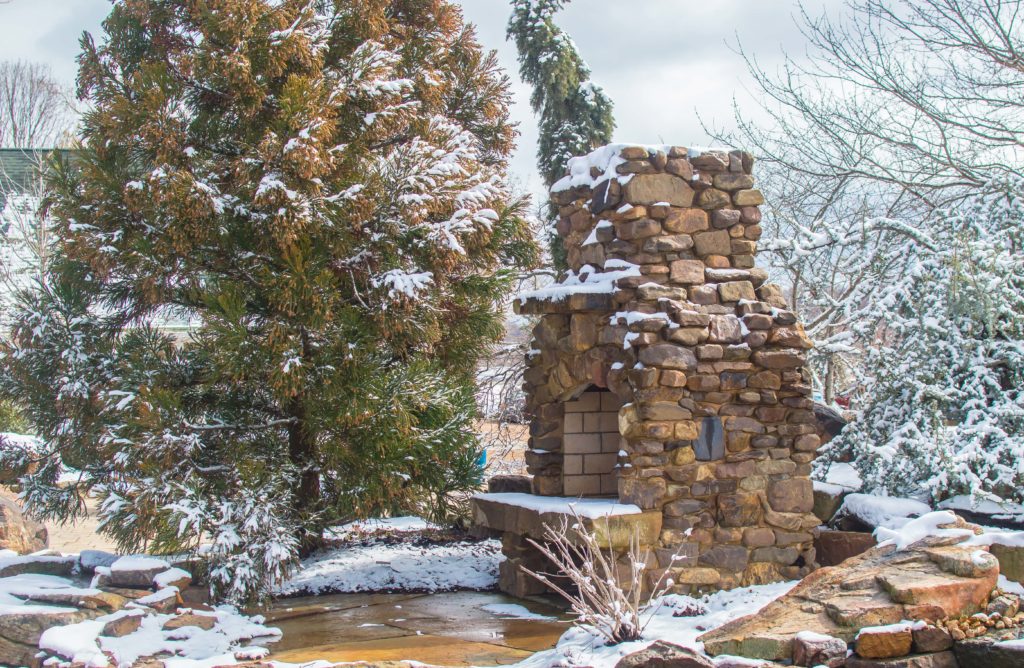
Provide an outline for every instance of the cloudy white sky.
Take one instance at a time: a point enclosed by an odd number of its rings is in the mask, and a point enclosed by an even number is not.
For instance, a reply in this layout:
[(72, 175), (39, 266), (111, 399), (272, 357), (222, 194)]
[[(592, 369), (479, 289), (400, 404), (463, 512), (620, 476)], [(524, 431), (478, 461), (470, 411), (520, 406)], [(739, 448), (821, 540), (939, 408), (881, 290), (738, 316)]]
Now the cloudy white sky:
[[(798, 10), (797, 0), (576, 0), (559, 15), (560, 24), (572, 35), (592, 69), (597, 83), (604, 87), (616, 105), (617, 141), (692, 144), (708, 143), (698, 116), (715, 125), (730, 125), (734, 98), (746, 109), (755, 107), (744, 62), (733, 50), (738, 39), (768, 69), (779, 63), (783, 48), (792, 55), (802, 54), (804, 42), (794, 18)], [(85, 30), (99, 36), (101, 22), (109, 10), (110, 0), (0, 0), (0, 60), (28, 60), (48, 63), (58, 78), (69, 83), (74, 81), (79, 35)], [(529, 90), (518, 81), (515, 48), (504, 39), (509, 8), (506, 0), (460, 0), (468, 20), (478, 25), (481, 43), (498, 51), (503, 65), (510, 71), (516, 84), (514, 118), (520, 124), (521, 138), (512, 171), (519, 182), (532, 193), (542, 189), (534, 164), (536, 125), (528, 104)], [(842, 11), (842, 0), (804, 0), (811, 14)]]

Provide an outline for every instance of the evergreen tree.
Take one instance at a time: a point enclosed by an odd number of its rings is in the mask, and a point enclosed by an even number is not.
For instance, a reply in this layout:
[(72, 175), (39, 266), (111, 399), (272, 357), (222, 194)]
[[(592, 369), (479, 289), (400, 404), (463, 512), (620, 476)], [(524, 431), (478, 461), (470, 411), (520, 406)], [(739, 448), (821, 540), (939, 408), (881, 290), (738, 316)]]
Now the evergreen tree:
[[(513, 0), (513, 10), (507, 29), (508, 37), (514, 40), (519, 54), (521, 79), (533, 86), (531, 105), (539, 120), (538, 166), (548, 188), (564, 176), (571, 158), (589, 153), (594, 149), (611, 142), (615, 126), (612, 103), (601, 88), (590, 80), (591, 73), (571, 38), (554, 23), (554, 15), (567, 4), (569, 0)], [(548, 239), (556, 266), (565, 269), (565, 252), (559, 236), (551, 229)]]
[[(483, 52), (456, 7), (445, 0), (119, 0), (104, 24), (105, 40), (83, 36), (78, 95), (87, 103), (79, 154), (73, 164), (55, 163), (48, 209), (58, 228), (57, 259), (37, 290), (22, 295), (19, 325), (3, 350), (2, 393), (26, 403), (30, 420), (51, 448), (23, 486), (30, 506), (45, 518), (67, 519), (78, 513), (85, 493), (100, 495), (102, 527), (124, 548), (159, 552), (200, 551), (210, 559), (211, 582), (221, 596), (238, 601), (262, 598), (332, 521), (414, 509), (447, 519), (451, 495), (479, 485), (473, 378), (476, 361), (502, 333), (501, 301), (515, 267), (532, 262), (535, 250), (503, 179), (515, 132), (508, 121), (508, 86), (492, 53)], [(189, 340), (177, 342), (151, 324), (163, 318), (187, 319), (195, 325)], [(56, 484), (62, 463), (82, 472), (76, 485)]]
[(835, 453), (850, 451), (870, 488), (900, 495), (928, 495), (934, 502), (959, 493), (1022, 502), (1024, 498), (1024, 254), (1024, 181), (1011, 176), (995, 181), (944, 218), (950, 238), (932, 240), (935, 252), (921, 251), (923, 258), (915, 262), (907, 282), (894, 285), (881, 297), (891, 313), (885, 330), (868, 356), (869, 374), (862, 389), (863, 409), (829, 447)]

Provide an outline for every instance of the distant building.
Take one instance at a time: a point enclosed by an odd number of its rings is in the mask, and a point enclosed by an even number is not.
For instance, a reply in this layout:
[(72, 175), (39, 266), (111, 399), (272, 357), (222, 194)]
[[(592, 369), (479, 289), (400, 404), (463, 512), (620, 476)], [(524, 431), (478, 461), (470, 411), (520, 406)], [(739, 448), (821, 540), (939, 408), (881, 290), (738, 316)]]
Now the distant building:
[[(48, 161), (56, 150), (68, 157), (74, 152), (68, 149), (0, 149), (0, 280), (0, 329), (4, 324), (4, 302), (14, 289), (26, 286), (34, 275), (32, 253), (26, 249), (24, 237), (29, 226), (24, 224), (31, 218), (35, 217), (44, 189), (44, 177)], [(162, 314), (152, 318), (152, 324), (157, 328), (174, 335), (179, 342), (184, 340), (192, 326), (188, 321), (170, 314)]]
[(43, 170), (50, 155), (57, 151), (69, 156), (71, 151), (67, 149), (0, 149), (0, 213), (4, 210), (10, 197), (18, 195), (27, 195), (40, 193), (42, 189)]

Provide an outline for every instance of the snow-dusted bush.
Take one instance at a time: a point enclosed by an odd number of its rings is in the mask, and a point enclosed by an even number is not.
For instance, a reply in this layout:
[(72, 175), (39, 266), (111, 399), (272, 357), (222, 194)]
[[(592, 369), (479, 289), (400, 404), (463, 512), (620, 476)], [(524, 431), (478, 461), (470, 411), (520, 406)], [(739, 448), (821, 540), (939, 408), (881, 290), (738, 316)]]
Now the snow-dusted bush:
[(868, 488), (908, 497), (926, 493), (937, 501), (958, 494), (990, 493), (1011, 501), (1024, 501), (1024, 228), (1024, 179), (1004, 178), (989, 183), (986, 188), (942, 216), (942, 225), (949, 230), (948, 238), (935, 240), (935, 251), (921, 250), (908, 279), (887, 287), (883, 302), (890, 316), (867, 357), (868, 374), (860, 391), (863, 409), (831, 445), (832, 451), (851, 450)]
[(591, 628), (611, 645), (638, 640), (642, 637), (645, 625), (645, 591), (650, 584), (651, 599), (660, 597), (674, 584), (665, 570), (654, 583), (647, 582), (649, 554), (641, 548), (638, 530), (632, 534), (629, 547), (622, 553), (601, 541), (600, 537), (586, 527), (583, 520), (573, 510), (573, 518), (565, 518), (556, 526), (546, 525), (542, 541), (527, 540), (556, 568), (557, 572), (545, 573), (523, 568), (524, 572), (550, 588), (566, 599), (577, 616), (577, 623)]

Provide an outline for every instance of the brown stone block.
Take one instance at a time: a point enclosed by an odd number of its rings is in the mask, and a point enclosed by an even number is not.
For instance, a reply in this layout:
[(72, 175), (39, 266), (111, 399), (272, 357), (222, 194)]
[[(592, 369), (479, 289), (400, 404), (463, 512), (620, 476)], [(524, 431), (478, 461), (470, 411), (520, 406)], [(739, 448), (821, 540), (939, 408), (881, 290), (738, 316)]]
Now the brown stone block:
[(665, 236), (650, 240), (646, 243), (654, 242), (654, 249), (659, 253), (677, 253), (690, 250), (694, 245), (692, 237), (687, 234), (677, 234), (673, 235)]
[(724, 494), (718, 497), (718, 520), (721, 525), (727, 527), (747, 527), (756, 525), (761, 521), (762, 509), (760, 501), (756, 494), (748, 493)]
[(689, 209), (672, 209), (666, 217), (664, 224), (664, 229), (672, 233), (692, 234), (710, 229), (708, 212), (698, 209), (687, 208)]
[(774, 511), (782, 513), (812, 513), (814, 505), (813, 488), (810, 480), (802, 478), (793, 478), (785, 480), (779, 480), (769, 485), (767, 496), (768, 502)]
[(706, 151), (690, 158), (690, 161), (696, 169), (714, 174), (728, 170), (730, 162), (728, 154), (721, 151)]
[(675, 439), (687, 441), (698, 439), (699, 429), (695, 422), (688, 420), (682, 420), (675, 423), (674, 432)]
[(713, 181), (714, 187), (723, 190), (731, 191), (736, 190), (747, 190), (753, 188), (754, 182), (753, 178), (746, 174), (727, 173), (723, 174), (715, 174)]
[(773, 330), (770, 335), (769, 341), (773, 344), (781, 346), (803, 350), (810, 350), (814, 345), (806, 335), (802, 325), (796, 323), (788, 327), (780, 327)]
[(754, 300), (756, 297), (753, 286), (749, 281), (732, 281), (718, 284), (720, 298), (723, 303), (730, 302), (736, 302), (742, 300)]
[(691, 350), (672, 344), (666, 343), (649, 346), (643, 349), (640, 353), (639, 358), (642, 363), (647, 366), (686, 371), (691, 371), (697, 368), (697, 359)]
[(727, 231), (723, 230), (718, 230), (698, 233), (693, 235), (696, 253), (701, 256), (713, 255), (728, 256), (731, 251), (731, 240)]
[(723, 346), (715, 344), (709, 344), (707, 345), (702, 345), (697, 348), (697, 357), (702, 361), (706, 360), (710, 361), (723, 359), (724, 353)]
[(662, 227), (659, 222), (650, 218), (645, 218), (637, 220), (619, 223), (616, 227), (616, 231), (620, 239), (631, 240), (653, 237), (661, 233)]
[(693, 287), (689, 291), (689, 297), (692, 302), (701, 305), (712, 305), (718, 303), (718, 291), (716, 287), (712, 285), (702, 285)]
[(786, 350), (761, 350), (753, 353), (753, 361), (757, 364), (767, 369), (785, 369), (805, 366), (806, 361), (804, 355), (800, 353)]
[(861, 658), (876, 659), (899, 657), (909, 654), (912, 646), (912, 633), (909, 625), (892, 628), (875, 628), (863, 629), (858, 635), (855, 641), (855, 651)]
[(742, 342), (742, 329), (740, 321), (735, 315), (716, 315), (711, 317), (710, 332), (709, 340), (713, 343), (721, 343), (730, 344)]
[[(713, 228), (720, 229), (726, 229), (740, 224), (741, 212), (736, 209), (718, 209), (711, 212), (711, 222)], [(708, 193), (717, 192), (709, 189)]]
[(794, 447), (797, 451), (810, 452), (816, 451), (821, 444), (821, 438), (816, 434), (805, 434), (796, 438), (794, 442)]
[(643, 301), (650, 301), (655, 302), (661, 299), (667, 299), (679, 301), (685, 301), (687, 294), (686, 288), (657, 285), (642, 285), (637, 287), (637, 297)]
[(702, 565), (733, 572), (742, 572), (747, 566), (749, 555), (747, 548), (736, 545), (716, 545), (701, 554), (698, 561)]
[(673, 579), (677, 584), (696, 585), (713, 585), (717, 583), (721, 580), (721, 576), (715, 568), (684, 568), (674, 572)]
[(683, 372), (674, 370), (664, 370), (660, 375), (659, 383), (668, 387), (684, 387), (687, 381), (686, 375)]
[(746, 269), (754, 268), (755, 264), (755, 260), (754, 255), (738, 254), (734, 254), (732, 257), (732, 265), (737, 268)]
[(671, 174), (678, 176), (686, 181), (690, 181), (693, 176), (693, 170), (692, 166), (688, 160), (684, 158), (677, 158), (668, 160), (665, 167), (665, 171)]
[(684, 180), (671, 174), (655, 174), (653, 175), (639, 175), (634, 177), (625, 185), (624, 194), (625, 201), (636, 204), (651, 205), (664, 202), (676, 207), (690, 207), (694, 200), (694, 191)]
[(672, 282), (697, 285), (705, 283), (705, 264), (699, 260), (679, 260), (671, 263), (670, 268), (670, 278)]
[(731, 261), (729, 257), (725, 255), (712, 254), (704, 257), (703, 260), (707, 267), (713, 269), (727, 269), (731, 267)]
[(731, 249), (733, 255), (755, 255), (757, 251), (757, 243), (750, 240), (733, 238), (731, 241)]
[(764, 203), (764, 197), (760, 190), (753, 189), (746, 189), (733, 193), (732, 200), (737, 207), (759, 206)]
[(754, 527), (743, 530), (743, 541), (744, 545), (750, 548), (767, 547), (771, 546), (775, 544), (775, 534), (772, 529), (765, 527)]
[(819, 563), (823, 566), (836, 566), (849, 559), (860, 555), (878, 544), (872, 534), (868, 533), (821, 530), (815, 540), (815, 546)]
[(756, 225), (762, 221), (762, 215), (760, 209), (753, 206), (741, 207), (741, 222), (746, 225)]

